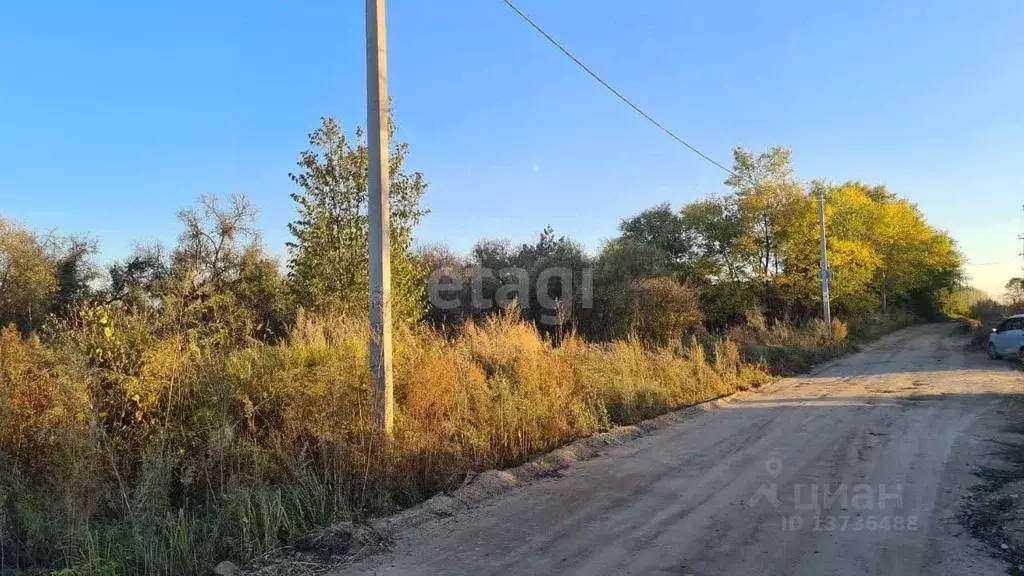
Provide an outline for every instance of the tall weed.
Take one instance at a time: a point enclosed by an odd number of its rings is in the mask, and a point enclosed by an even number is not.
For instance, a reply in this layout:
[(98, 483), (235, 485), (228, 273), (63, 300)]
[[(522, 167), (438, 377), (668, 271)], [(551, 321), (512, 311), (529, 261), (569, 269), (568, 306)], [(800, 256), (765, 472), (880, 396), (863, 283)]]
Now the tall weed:
[(820, 322), (797, 327), (756, 317), (718, 341), (708, 336), (672, 339), (661, 348), (635, 338), (594, 345), (569, 332), (556, 343), (513, 315), (494, 315), (449, 337), (422, 327), (402, 327), (395, 332), (395, 429), (393, 441), (382, 444), (370, 428), (370, 387), (366, 322), (357, 318), (300, 315), (288, 335), (275, 344), (257, 343), (228, 348), (197, 333), (165, 330), (139, 316), (93, 309), (73, 319), (45, 343), (8, 329), (0, 340), (0, 454), (9, 463), (0, 482), (0, 533), (5, 567), (64, 569), (66, 574), (204, 575), (221, 559), (242, 563), (331, 522), (390, 512), (461, 484), (469, 472), (513, 465), (573, 439), (752, 387), (772, 379), (766, 369), (791, 370), (795, 353), (801, 365), (832, 353), (841, 345), (842, 323), (829, 335)]

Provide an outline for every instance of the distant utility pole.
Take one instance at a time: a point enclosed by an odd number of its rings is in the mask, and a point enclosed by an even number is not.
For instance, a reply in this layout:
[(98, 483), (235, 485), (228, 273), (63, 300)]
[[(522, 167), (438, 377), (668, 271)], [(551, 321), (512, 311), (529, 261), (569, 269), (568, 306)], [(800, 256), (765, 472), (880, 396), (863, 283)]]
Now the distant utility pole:
[[(1022, 250), (1019, 254), (1019, 256), (1024, 257), (1024, 235), (1020, 235), (1019, 234), (1018, 239), (1022, 241)], [(1022, 270), (1024, 270), (1024, 266), (1022, 266)]]
[(821, 284), (821, 288), (823, 304), (823, 316), (827, 331), (831, 336), (831, 319), (829, 286), (831, 275), (828, 265), (826, 249), (825, 219), (824, 216), (824, 204), (825, 200), (824, 196), (825, 186), (820, 186), (818, 192), (819, 229), (820, 235), (820, 269), (819, 273)]
[(389, 438), (392, 432), (394, 416), (393, 403), (391, 308), (389, 173), (389, 145), (386, 53), (385, 0), (366, 0), (367, 82), (367, 97), (368, 119), (367, 123), (369, 172), (368, 184), (369, 260), (370, 365), (373, 391), (372, 419), (374, 428)]

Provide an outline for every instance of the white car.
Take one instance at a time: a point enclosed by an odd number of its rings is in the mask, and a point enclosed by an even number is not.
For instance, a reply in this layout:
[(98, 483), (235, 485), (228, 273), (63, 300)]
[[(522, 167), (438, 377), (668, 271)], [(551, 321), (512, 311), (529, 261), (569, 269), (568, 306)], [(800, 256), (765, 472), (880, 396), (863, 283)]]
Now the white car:
[(996, 359), (1006, 356), (1024, 357), (1024, 313), (1006, 318), (997, 328), (994, 328), (989, 336), (988, 349), (989, 358)]

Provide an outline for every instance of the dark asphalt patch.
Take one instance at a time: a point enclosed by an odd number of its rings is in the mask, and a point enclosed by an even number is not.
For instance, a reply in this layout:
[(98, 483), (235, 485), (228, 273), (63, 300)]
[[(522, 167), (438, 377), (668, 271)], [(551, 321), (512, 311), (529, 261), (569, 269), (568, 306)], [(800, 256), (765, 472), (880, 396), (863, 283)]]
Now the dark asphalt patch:
[[(994, 554), (1012, 564), (1007, 574), (1024, 576), (1024, 423), (1015, 423), (1002, 429), (1008, 436), (1008, 440), (992, 442), (993, 449), (991, 455), (995, 461), (991, 465), (981, 466), (974, 473), (982, 482), (970, 490), (958, 515), (959, 521), (972, 536), (988, 545)], [(1013, 412), (1024, 415), (1024, 403)]]

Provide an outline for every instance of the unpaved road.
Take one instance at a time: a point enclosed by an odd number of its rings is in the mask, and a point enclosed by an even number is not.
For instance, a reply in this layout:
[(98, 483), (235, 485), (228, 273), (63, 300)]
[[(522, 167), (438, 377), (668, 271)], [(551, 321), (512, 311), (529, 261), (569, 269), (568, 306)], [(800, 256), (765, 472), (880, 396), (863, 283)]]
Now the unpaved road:
[(995, 450), (1021, 441), (1012, 428), (1024, 420), (1024, 375), (1014, 363), (988, 360), (983, 354), (969, 349), (954, 325), (917, 326), (893, 334), (810, 375), (783, 381), (767, 392), (747, 395), (716, 411), (705, 413), (608, 450), (596, 458), (574, 464), (560, 474), (510, 491), (479, 507), (398, 535), (391, 551), (348, 567), (337, 574), (419, 575), (448, 574), (481, 576), (490, 574), (857, 575), (865, 574), (926, 575), (1004, 574), (1018, 570), (1009, 564), (1016, 544), (1001, 552), (997, 532), (991, 532), (988, 545), (972, 536), (1000, 527), (986, 525), (986, 510), (975, 510), (973, 533), (963, 518), (978, 490), (980, 469), (1006, 470)]

